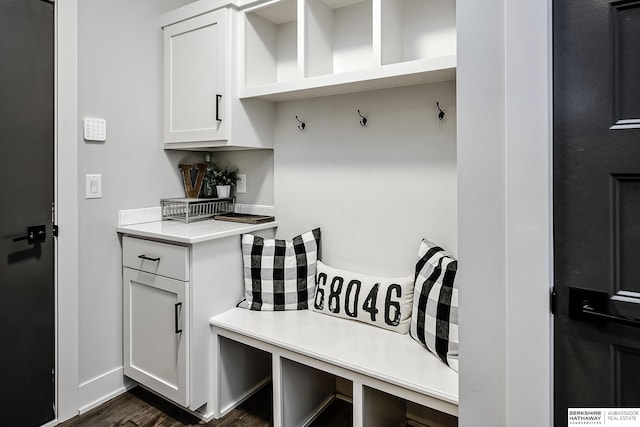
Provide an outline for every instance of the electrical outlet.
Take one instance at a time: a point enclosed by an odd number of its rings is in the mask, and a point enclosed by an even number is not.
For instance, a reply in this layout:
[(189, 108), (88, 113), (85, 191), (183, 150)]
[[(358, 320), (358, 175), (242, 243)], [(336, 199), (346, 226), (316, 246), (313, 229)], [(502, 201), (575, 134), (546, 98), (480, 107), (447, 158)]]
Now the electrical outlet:
[(246, 181), (247, 179), (246, 174), (237, 174), (236, 189), (236, 193), (239, 194), (246, 194)]

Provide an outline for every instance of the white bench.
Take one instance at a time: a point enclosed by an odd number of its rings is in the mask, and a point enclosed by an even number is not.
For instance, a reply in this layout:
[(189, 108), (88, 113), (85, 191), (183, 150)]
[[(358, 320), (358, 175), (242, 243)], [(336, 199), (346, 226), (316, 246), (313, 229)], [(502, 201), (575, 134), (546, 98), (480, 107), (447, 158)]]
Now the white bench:
[(210, 319), (212, 331), (212, 355), (215, 361), (212, 371), (212, 399), (214, 416), (219, 417), (231, 410), (268, 381), (273, 381), (274, 426), (295, 426), (306, 425), (316, 417), (323, 408), (337, 396), (353, 402), (353, 426), (400, 425), (414, 409), (439, 419), (429, 423), (440, 426), (455, 422), (458, 412), (458, 374), (446, 366), (409, 336), (381, 329), (370, 325), (316, 313), (310, 310), (278, 312), (258, 312), (235, 308)]

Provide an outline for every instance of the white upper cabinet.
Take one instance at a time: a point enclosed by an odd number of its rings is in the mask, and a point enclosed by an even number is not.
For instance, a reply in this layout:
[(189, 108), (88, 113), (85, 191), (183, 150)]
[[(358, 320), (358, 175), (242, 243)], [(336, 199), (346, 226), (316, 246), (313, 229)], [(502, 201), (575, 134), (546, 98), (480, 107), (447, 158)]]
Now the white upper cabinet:
[(169, 26), (164, 30), (165, 117), (164, 126), (165, 143), (192, 141), (222, 140), (227, 139), (227, 112), (225, 106), (229, 88), (227, 67), (229, 62), (228, 33), (228, 12), (222, 9)]
[(237, 24), (237, 11), (227, 8), (220, 8), (210, 11), (193, 10), (191, 17), (189, 8), (185, 7), (169, 13), (163, 17), (164, 43), (164, 149), (233, 149), (272, 148), (272, 127), (273, 105), (257, 100), (239, 100), (237, 92)]
[(261, 98), (271, 100), (284, 100), (320, 96), (455, 79), (456, 53), (455, 0), (281, 0), (274, 2), (252, 4), (242, 12), (240, 22), (241, 53), (240, 70), (241, 75), (240, 98)]

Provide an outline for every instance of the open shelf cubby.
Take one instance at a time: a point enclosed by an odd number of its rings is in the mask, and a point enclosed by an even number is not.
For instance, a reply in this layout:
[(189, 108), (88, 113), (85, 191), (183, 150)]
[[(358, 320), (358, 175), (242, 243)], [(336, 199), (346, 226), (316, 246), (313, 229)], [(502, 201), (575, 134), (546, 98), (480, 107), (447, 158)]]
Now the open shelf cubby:
[(297, 0), (285, 0), (280, 2), (265, 6), (246, 13), (245, 49), (246, 73), (246, 87), (297, 80), (300, 76), (298, 75), (297, 32)]
[(305, 60), (305, 77), (311, 77), (328, 74), (334, 74), (370, 68), (373, 66), (373, 37), (372, 0), (306, 0), (304, 26)]
[(219, 387), (220, 409), (221, 415), (225, 414), (248, 398), (254, 393), (271, 381), (272, 375), (272, 355), (268, 352), (257, 349), (227, 338), (221, 337), (220, 342), (219, 362), (220, 370)]
[(308, 425), (319, 416), (326, 407), (339, 395), (343, 392), (347, 395), (351, 394), (352, 382), (332, 374), (282, 357), (282, 425), (288, 427)]
[(458, 423), (456, 417), (423, 406), (368, 386), (363, 386), (363, 400), (362, 404), (363, 412), (362, 416), (363, 425), (369, 427), (408, 426), (419, 427), (423, 426), (446, 427), (457, 427)]
[(432, 59), (456, 54), (456, 7), (455, 0), (382, 0), (381, 5), (381, 59), (382, 65), (393, 64), (417, 60)]

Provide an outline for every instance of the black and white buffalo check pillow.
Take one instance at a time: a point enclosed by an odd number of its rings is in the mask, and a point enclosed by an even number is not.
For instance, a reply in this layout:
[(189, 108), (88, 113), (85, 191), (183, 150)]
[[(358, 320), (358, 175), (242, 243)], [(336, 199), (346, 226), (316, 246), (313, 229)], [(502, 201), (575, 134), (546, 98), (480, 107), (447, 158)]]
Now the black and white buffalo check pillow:
[(439, 246), (427, 240), (423, 240), (418, 251), (419, 258), (416, 267), (412, 317), (410, 327), (410, 335), (422, 344), (456, 372), (458, 371), (458, 290), (454, 283), (457, 270), (457, 261)]
[(297, 310), (308, 309), (314, 297), (316, 282), (316, 266), (320, 237), (320, 229), (318, 228), (288, 240), (276, 239), (266, 239), (250, 234), (242, 235), (242, 248), (244, 269), (245, 299), (237, 306), (253, 310), (270, 311)]

